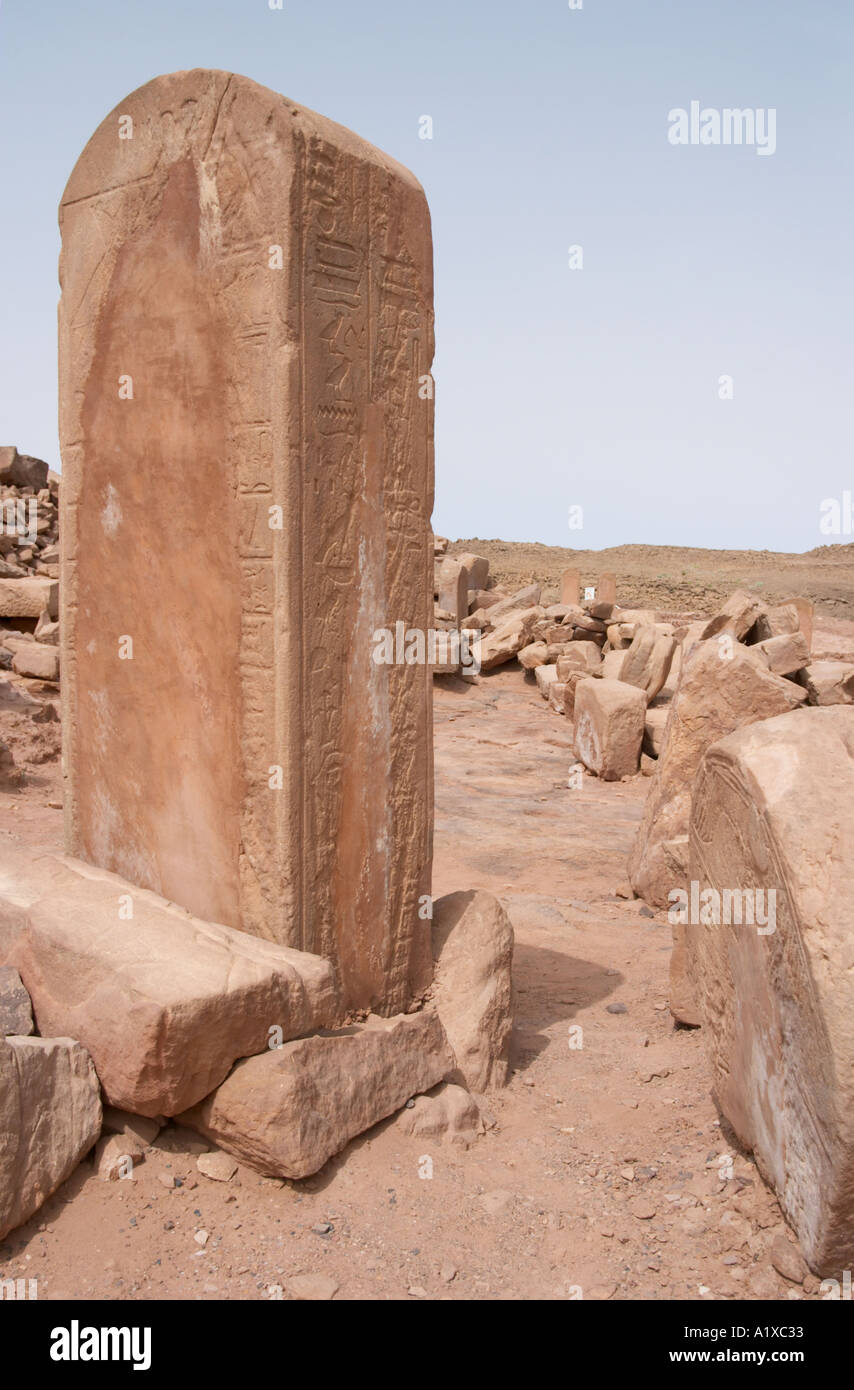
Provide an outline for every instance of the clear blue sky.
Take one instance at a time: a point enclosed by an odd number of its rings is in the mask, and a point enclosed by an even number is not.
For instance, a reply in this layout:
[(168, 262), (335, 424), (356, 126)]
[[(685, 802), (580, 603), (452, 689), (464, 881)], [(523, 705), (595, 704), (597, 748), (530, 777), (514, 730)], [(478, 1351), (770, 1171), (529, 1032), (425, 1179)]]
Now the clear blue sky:
[[(853, 0), (588, 0), (578, 12), (562, 0), (287, 0), (279, 12), (262, 0), (0, 0), (0, 440), (58, 463), (56, 424), (57, 205), (68, 174), (92, 130), (125, 95), (157, 74), (198, 65), (238, 71), (354, 129), (413, 169), (425, 187), (434, 219), (437, 317), (437, 530), (454, 537), (475, 535), (595, 548), (628, 542), (803, 550), (832, 539), (818, 532), (820, 501), (852, 487), (852, 180)], [(668, 113), (697, 99), (705, 107), (776, 108), (778, 149), (768, 158), (747, 147), (675, 147), (668, 142)], [(568, 269), (568, 247), (584, 246), (584, 270)], [(718, 378), (733, 377), (734, 399), (718, 399)], [(568, 529), (572, 505), (584, 507), (584, 530)], [(433, 141), (419, 139), (419, 117), (434, 121)]]

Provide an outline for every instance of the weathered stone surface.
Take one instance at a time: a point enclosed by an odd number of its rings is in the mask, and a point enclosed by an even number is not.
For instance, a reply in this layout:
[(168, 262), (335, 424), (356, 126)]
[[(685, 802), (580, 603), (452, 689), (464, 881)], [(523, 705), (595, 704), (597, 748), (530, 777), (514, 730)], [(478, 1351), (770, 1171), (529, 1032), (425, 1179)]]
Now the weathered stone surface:
[(797, 708), (801, 704), (797, 685), (770, 672), (763, 657), (736, 641), (723, 647), (718, 641), (701, 641), (696, 645), (684, 663), (679, 687), (674, 695), (661, 751), (629, 862), (629, 877), (636, 894), (657, 907), (667, 907), (670, 890), (684, 886), (684, 880), (674, 876), (672, 859), (665, 849), (666, 843), (688, 834), (692, 785), (703, 754), (710, 745), (741, 726)]
[(603, 654), (601, 664), (592, 674), (597, 674), (610, 679), (621, 679), (622, 665), (625, 653), (623, 649), (609, 651)]
[(43, 1035), (72, 1035), (88, 1049), (110, 1105), (148, 1116), (172, 1115), (198, 1101), (223, 1080), (236, 1059), (264, 1051), (275, 1028), (287, 1039), (335, 1021), (337, 1011), (331, 963), (197, 918), (149, 892), (78, 861), (33, 856), (4, 848), (0, 857), (0, 960), (17, 968), (31, 997), (37, 1025)]
[(799, 682), (807, 692), (807, 700), (810, 705), (825, 706), (854, 703), (854, 664), (840, 661), (822, 661), (811, 663), (802, 669), (798, 676)]
[(529, 643), (532, 625), (542, 613), (542, 609), (538, 607), (512, 611), (497, 624), (492, 631), (473, 642), (473, 652), (475, 660), (480, 662), (481, 670), (487, 671), (510, 660)]
[(724, 633), (728, 633), (738, 640), (744, 638), (762, 614), (766, 613), (766, 606), (757, 596), (738, 589), (727, 601), (715, 616), (706, 625), (701, 634), (702, 641)]
[(437, 1088), (416, 1098), (414, 1103), (401, 1111), (396, 1125), (404, 1135), (437, 1138), (444, 1142), (469, 1147), (483, 1128), (478, 1105), (474, 1098), (464, 1087), (451, 1083), (442, 1083)]
[(144, 1147), (153, 1144), (161, 1129), (160, 1120), (134, 1114), (106, 1105), (103, 1116), (103, 1127), (106, 1132), (121, 1135), (129, 1135)]
[(44, 609), (56, 604), (55, 592), (58, 588), (56, 582), (49, 579), (33, 578), (23, 579), (0, 579), (0, 617), (9, 618), (29, 617), (38, 618)]
[(78, 1043), (68, 1038), (0, 1038), (0, 1238), (29, 1219), (70, 1174), (99, 1137), (101, 1125), (101, 1105), (98, 1080), (90, 1058)]
[[(529, 610), (534, 607), (539, 607), (541, 594), (541, 585), (533, 584), (519, 590), (490, 607), (488, 611), (488, 619), (495, 625), (508, 616), (516, 612)], [(540, 610), (538, 616), (542, 616), (544, 611)]]
[(410, 1097), (434, 1087), (454, 1065), (440, 1021), (432, 1010), (386, 1020), (374, 1017), (340, 1032), (303, 1038), (238, 1064), (224, 1083), (208, 1098), (180, 1118), (186, 1123), (263, 1174), (300, 1179), (318, 1171), (332, 1155), (341, 1151), (350, 1140), (400, 1108)]
[(574, 707), (575, 725), (575, 752), (586, 767), (606, 782), (637, 773), (645, 725), (646, 701), (644, 693), (636, 687), (617, 680), (591, 678), (580, 682), (576, 687)]
[(11, 1035), (27, 1036), (33, 1033), (34, 1029), (30, 997), (22, 983), (19, 972), (11, 966), (0, 965), (0, 1037)]
[(59, 679), (60, 669), (59, 647), (35, 642), (20, 643), (15, 651), (12, 662), (12, 670), (22, 676), (56, 683)]
[(96, 1147), (95, 1160), (95, 1169), (101, 1179), (105, 1181), (133, 1180), (135, 1166), (144, 1160), (145, 1145), (128, 1131), (102, 1138)]
[(755, 645), (755, 649), (764, 655), (772, 672), (782, 676), (790, 675), (809, 665), (809, 650), (802, 632), (795, 632), (773, 636), (761, 641)]
[(669, 969), (669, 1005), (671, 1013), (676, 1021), (687, 1026), (698, 1027), (703, 1023), (691, 977), (691, 971), (686, 940), (686, 926), (682, 923), (674, 922), (672, 926), (672, 937), (673, 941)]
[[(562, 715), (565, 714), (565, 704), (567, 683), (555, 680), (548, 686), (548, 699), (549, 707), (557, 713)], [(574, 701), (574, 692), (572, 697)]]
[(854, 972), (854, 905), (850, 883), (854, 844), (854, 710), (807, 709), (746, 727), (710, 748), (700, 770), (691, 821), (691, 877), (700, 892), (750, 889), (757, 895), (755, 917), (765, 925), (687, 926), (690, 970), (713, 1063), (716, 1098), (742, 1143), (754, 1152), (762, 1173), (771, 1183), (814, 1271), (837, 1275), (854, 1261)]
[[(432, 393), (418, 390), (434, 356), (430, 216), (421, 187), (408, 171), (346, 129), (239, 75), (199, 69), (160, 77), (128, 96), (94, 133), (71, 177), (61, 206), (60, 407), (63, 465), (62, 645), (64, 672), (67, 849), (178, 902), (197, 915), (334, 961), (350, 1005), (399, 1011), (429, 983), (429, 951), (417, 904), (430, 889), (432, 815), (431, 674), (426, 664), (376, 664), (372, 636), (400, 620), (426, 633), (431, 623)], [(133, 660), (119, 660), (121, 636), (133, 638)], [(133, 139), (118, 139), (119, 117), (133, 121)]]
[(457, 1071), (454, 1078), (478, 1093), (507, 1084), (510, 1045), (513, 1023), (512, 963), (514, 938), (511, 922), (498, 900), (485, 891), (466, 891), (447, 895), (435, 901), (432, 934), (435, 973), (432, 997), (456, 1060)]
[(635, 686), (643, 691), (649, 702), (663, 689), (667, 679), (676, 647), (676, 643), (672, 637), (658, 630), (657, 626), (650, 625), (639, 627), (630, 646), (623, 655), (620, 679), (623, 683)]

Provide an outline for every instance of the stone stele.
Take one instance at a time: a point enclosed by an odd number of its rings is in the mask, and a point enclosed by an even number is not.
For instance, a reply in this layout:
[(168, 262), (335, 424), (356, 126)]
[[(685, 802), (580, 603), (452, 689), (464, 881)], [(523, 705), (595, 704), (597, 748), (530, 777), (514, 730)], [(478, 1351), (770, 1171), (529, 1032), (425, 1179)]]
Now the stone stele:
[(349, 131), (238, 75), (198, 69), (157, 78), (124, 100), (95, 132), (74, 169), (61, 203), (60, 420), (63, 464), (61, 568), (66, 850), (177, 902), (194, 914), (333, 961), (344, 1004), (391, 1014), (405, 1007), (430, 981), (430, 936), (418, 900), (430, 891), (433, 786), (430, 688), (428, 667), (375, 663), (373, 633), (400, 620), (426, 631), (431, 623), (433, 459), (432, 231), (424, 191), (408, 171)]

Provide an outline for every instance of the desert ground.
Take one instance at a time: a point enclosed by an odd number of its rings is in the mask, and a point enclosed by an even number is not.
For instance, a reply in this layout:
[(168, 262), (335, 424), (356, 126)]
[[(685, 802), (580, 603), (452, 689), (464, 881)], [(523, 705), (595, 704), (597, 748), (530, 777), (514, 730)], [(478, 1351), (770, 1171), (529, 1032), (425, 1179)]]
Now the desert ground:
[[(543, 698), (515, 660), (473, 682), (435, 679), (435, 897), (462, 886), (487, 889), (501, 900), (515, 927), (516, 1012), (510, 1085), (482, 1100), (483, 1130), (469, 1147), (405, 1135), (396, 1116), (354, 1141), (312, 1179), (266, 1180), (242, 1165), (225, 1183), (200, 1173), (196, 1160), (208, 1143), (169, 1123), (127, 1181), (103, 1182), (89, 1158), (31, 1220), (0, 1243), (0, 1278), (37, 1278), (40, 1299), (357, 1299), (524, 1300), (815, 1299), (823, 1296), (750, 1156), (741, 1152), (715, 1108), (701, 1031), (676, 1025), (668, 1009), (668, 919), (631, 896), (625, 865), (650, 781), (642, 776), (610, 784), (585, 776), (582, 788), (570, 787), (571, 727)], [(814, 658), (854, 656), (854, 546), (827, 547), (802, 556), (630, 546), (597, 554), (468, 538), (449, 548), (488, 556), (495, 580), (511, 589), (533, 578), (545, 586), (543, 603), (556, 598), (560, 570), (577, 564), (593, 584), (601, 571), (616, 571), (620, 603), (654, 605), (663, 616), (711, 614), (735, 587), (750, 588), (770, 600), (797, 592), (817, 602)], [(52, 851), (63, 849), (59, 722), (35, 722), (8, 703), (0, 711), (0, 735), (27, 776), (21, 789), (0, 794), (0, 833), (5, 843)], [(56, 689), (3, 671), (4, 678), (57, 709)]]

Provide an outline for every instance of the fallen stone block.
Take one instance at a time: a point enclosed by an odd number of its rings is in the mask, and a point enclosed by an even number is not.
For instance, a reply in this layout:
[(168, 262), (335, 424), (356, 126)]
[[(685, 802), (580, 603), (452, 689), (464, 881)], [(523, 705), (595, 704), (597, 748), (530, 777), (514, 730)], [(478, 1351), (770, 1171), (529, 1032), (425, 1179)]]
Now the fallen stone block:
[(612, 781), (638, 773), (645, 724), (646, 700), (644, 693), (636, 687), (623, 682), (604, 678), (583, 680), (576, 687), (574, 705), (576, 754), (588, 769), (605, 781)]
[(676, 646), (674, 639), (653, 625), (644, 625), (639, 628), (631, 644), (623, 655), (620, 679), (623, 683), (635, 686), (643, 691), (648, 701), (652, 700), (663, 688), (667, 680)]
[(610, 679), (621, 679), (622, 664), (625, 654), (624, 649), (606, 651), (602, 657), (601, 666), (590, 674), (597, 674)]
[(491, 607), (488, 612), (489, 619), (495, 624), (501, 619), (516, 611), (528, 610), (540, 606), (541, 586), (536, 583), (523, 588), (506, 598), (502, 599)]
[(99, 1177), (104, 1181), (133, 1180), (135, 1165), (144, 1161), (145, 1149), (146, 1145), (130, 1132), (124, 1132), (119, 1135), (112, 1135), (102, 1138), (96, 1146), (95, 1159), (95, 1169)]
[(799, 627), (807, 643), (808, 649), (812, 650), (812, 643), (814, 616), (814, 604), (806, 598), (798, 596), (783, 600), (783, 607), (794, 607), (798, 615)]
[(31, 1035), (34, 1030), (31, 1001), (17, 970), (10, 966), (2, 965), (0, 969), (0, 1038), (11, 1035), (26, 1036)]
[(182, 1121), (262, 1174), (300, 1179), (314, 1173), (358, 1135), (397, 1111), (410, 1097), (433, 1088), (454, 1065), (437, 1013), (427, 1011), (388, 1019), (370, 1017), (366, 1023), (285, 1043), (280, 1048), (238, 1063), (225, 1081), (206, 1099), (180, 1117)]
[(754, 645), (778, 636), (790, 635), (799, 631), (799, 615), (795, 605), (778, 605), (770, 607), (765, 611), (761, 612), (745, 638), (746, 644)]
[(756, 643), (754, 649), (762, 654), (767, 659), (769, 668), (774, 673), (781, 676), (792, 675), (808, 665), (810, 652), (805, 639), (800, 630), (790, 633), (773, 636)]
[(475, 662), (479, 661), (481, 670), (487, 671), (514, 658), (523, 647), (529, 645), (529, 638), (532, 625), (543, 612), (539, 606), (512, 612), (496, 625), (492, 631), (476, 639), (472, 645), (472, 649)]
[(418, 1096), (400, 1112), (396, 1125), (403, 1135), (431, 1138), (468, 1148), (483, 1130), (479, 1108), (473, 1096), (461, 1086), (444, 1082), (430, 1092)]
[(746, 637), (751, 628), (766, 611), (766, 606), (757, 596), (738, 589), (727, 601), (715, 616), (708, 621), (701, 634), (702, 641), (727, 632), (739, 641)]
[(486, 590), (489, 574), (489, 562), (487, 558), (466, 552), (455, 555), (454, 559), (466, 569), (468, 577), (468, 590)]
[(79, 1043), (67, 1038), (14, 1037), (0, 1040), (0, 1240), (11, 1230), (25, 1223), (72, 1173), (83, 1156), (96, 1144), (101, 1128), (100, 1088), (91, 1059)]
[(668, 907), (670, 889), (684, 887), (684, 881), (674, 877), (672, 860), (665, 850), (665, 844), (688, 834), (692, 787), (702, 756), (710, 745), (741, 726), (798, 708), (802, 702), (797, 685), (770, 672), (763, 657), (737, 641), (726, 644), (705, 640), (699, 642), (684, 662), (680, 684), (673, 698), (658, 763), (629, 860), (629, 877), (635, 892), (653, 906)]
[(686, 930), (691, 976), (712, 1061), (716, 1099), (742, 1144), (753, 1152), (763, 1176), (770, 1182), (814, 1272), (837, 1276), (854, 1262), (854, 1002), (854, 905), (850, 882), (854, 848), (854, 712), (846, 708), (808, 709), (750, 725), (709, 748), (698, 775), (690, 828), (692, 888), (716, 917), (714, 925), (701, 925), (702, 916), (691, 912)]
[(55, 593), (58, 589), (58, 584), (52, 580), (40, 578), (29, 578), (25, 579), (0, 579), (0, 618), (39, 618), (44, 609), (56, 608)]
[(90, 1053), (107, 1100), (113, 1106), (146, 1116), (172, 1115), (197, 1102), (225, 1078), (236, 1059), (264, 1051), (272, 1037), (291, 1038), (336, 1021), (338, 1008), (331, 964), (319, 957), (286, 948), (202, 919), (113, 875), (68, 858), (37, 857), (4, 848), (0, 857), (0, 961), (15, 966), (30, 995), (38, 1029), (44, 1035), (74, 1035)]
[(436, 899), (432, 924), (432, 946), (435, 971), (432, 997), (455, 1058), (457, 1071), (450, 1079), (460, 1081), (469, 1089), (480, 1092), (504, 1086), (508, 1077), (513, 1015), (512, 963), (514, 943), (513, 926), (499, 901), (486, 891), (461, 891)]
[(669, 715), (669, 705), (648, 707), (646, 713), (643, 743), (643, 751), (656, 760), (660, 755), (663, 744), (664, 733)]
[(808, 703), (815, 706), (826, 706), (854, 703), (854, 663), (834, 661), (811, 662), (798, 673), (799, 684), (805, 689)]
[(538, 690), (544, 699), (549, 699), (549, 689), (552, 683), (557, 680), (557, 668), (556, 664), (552, 665), (541, 664), (535, 668), (535, 677)]
[(469, 582), (469, 573), (456, 557), (446, 557), (441, 563), (439, 570), (438, 595), (438, 605), (440, 609), (450, 613), (456, 626), (461, 627), (467, 617), (469, 610), (468, 596)]
[(566, 680), (571, 672), (577, 671), (592, 675), (598, 672), (602, 662), (602, 652), (596, 643), (589, 641), (579, 641), (567, 644), (562, 651), (557, 663), (558, 673), (558, 679)]
[(55, 683), (59, 680), (60, 670), (59, 647), (35, 642), (23, 643), (14, 652), (12, 663), (12, 670), (21, 676)]
[(545, 642), (535, 642), (521, 649), (518, 654), (519, 663), (527, 670), (533, 670), (546, 663), (549, 648)]
[(549, 707), (557, 713), (563, 715), (565, 714), (566, 683), (555, 680), (549, 685), (548, 692), (548, 699)]

